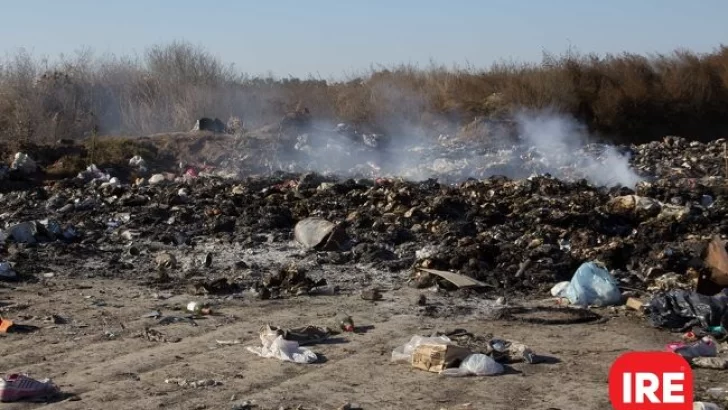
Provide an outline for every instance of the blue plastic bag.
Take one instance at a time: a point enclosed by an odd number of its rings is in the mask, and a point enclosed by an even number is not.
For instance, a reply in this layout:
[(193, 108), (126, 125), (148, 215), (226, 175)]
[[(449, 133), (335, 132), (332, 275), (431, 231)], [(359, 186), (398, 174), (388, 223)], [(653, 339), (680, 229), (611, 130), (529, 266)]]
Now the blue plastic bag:
[(569, 284), (565, 290), (565, 295), (572, 305), (583, 306), (603, 306), (619, 304), (621, 301), (621, 293), (618, 288), (616, 281), (607, 270), (593, 262), (588, 262), (581, 265), (577, 270)]

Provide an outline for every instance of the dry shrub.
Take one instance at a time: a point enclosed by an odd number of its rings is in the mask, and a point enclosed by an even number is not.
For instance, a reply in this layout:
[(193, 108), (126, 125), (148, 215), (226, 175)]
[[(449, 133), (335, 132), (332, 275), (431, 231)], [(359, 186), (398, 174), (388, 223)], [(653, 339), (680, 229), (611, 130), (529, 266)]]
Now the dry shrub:
[(728, 47), (722, 46), (711, 53), (702, 55), (680, 50), (668, 55), (645, 56), (630, 54), (598, 56), (568, 52), (560, 56), (546, 54), (540, 64), (498, 63), (486, 69), (450, 68), (433, 64), (424, 68), (408, 65), (375, 69), (345, 81), (331, 82), (311, 77), (306, 79), (251, 77), (241, 74), (201, 48), (184, 43), (153, 47), (140, 57), (92, 57), (88, 51), (50, 65), (21, 52), (3, 62), (0, 67), (0, 140), (46, 143), (63, 138), (84, 139), (96, 132), (111, 135), (138, 135), (189, 130), (198, 117), (239, 118), (247, 131), (279, 121), (288, 111), (307, 106), (321, 127), (342, 121), (393, 134), (415, 131), (434, 134), (491, 118), (506, 119), (512, 110), (522, 108), (548, 108), (568, 113), (585, 122), (592, 131), (621, 142), (638, 142), (659, 138), (668, 133), (699, 139), (724, 137), (728, 127)]

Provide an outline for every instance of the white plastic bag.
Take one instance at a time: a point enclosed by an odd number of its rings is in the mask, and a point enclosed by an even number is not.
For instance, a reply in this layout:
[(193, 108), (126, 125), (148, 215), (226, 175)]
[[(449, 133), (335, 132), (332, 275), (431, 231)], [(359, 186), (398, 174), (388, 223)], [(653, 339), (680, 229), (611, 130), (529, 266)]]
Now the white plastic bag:
[(411, 363), (413, 354), (417, 347), (423, 344), (452, 344), (452, 342), (447, 336), (431, 337), (425, 337), (416, 335), (411, 338), (409, 342), (394, 349), (392, 353), (391, 361), (401, 363)]
[(19, 170), (25, 173), (30, 173), (34, 172), (37, 168), (36, 163), (28, 155), (24, 153), (19, 152), (15, 154), (14, 160), (11, 165), (11, 169), (15, 170)]
[(564, 293), (570, 282), (568, 281), (564, 281), (558, 283), (552, 287), (551, 292), (552, 296), (557, 297), (563, 297)]
[(282, 335), (278, 335), (270, 332), (266, 332), (261, 334), (262, 347), (247, 347), (247, 350), (262, 357), (269, 358), (274, 358), (285, 361), (302, 364), (307, 364), (315, 362), (318, 358), (314, 352), (308, 349), (300, 347), (298, 342), (285, 340)]
[(588, 262), (581, 265), (577, 270), (569, 284), (564, 291), (565, 296), (569, 299), (570, 304), (580, 306), (601, 306), (614, 305), (621, 302), (621, 294), (614, 279), (606, 269), (592, 262)]
[(439, 374), (444, 376), (457, 377), (463, 377), (472, 375), (481, 376), (497, 375), (504, 372), (503, 366), (492, 358), (484, 354), (471, 354), (464, 359), (458, 368), (452, 368), (443, 370)]

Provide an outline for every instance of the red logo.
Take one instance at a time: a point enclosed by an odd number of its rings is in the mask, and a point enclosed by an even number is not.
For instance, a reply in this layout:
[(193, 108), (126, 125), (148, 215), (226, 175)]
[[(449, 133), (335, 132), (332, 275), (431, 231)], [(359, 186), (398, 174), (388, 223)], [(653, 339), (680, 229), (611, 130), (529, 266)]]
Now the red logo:
[(693, 380), (692, 371), (688, 362), (680, 355), (670, 352), (630, 352), (621, 356), (612, 364), (609, 374), (609, 394), (612, 405), (615, 410), (693, 410)]

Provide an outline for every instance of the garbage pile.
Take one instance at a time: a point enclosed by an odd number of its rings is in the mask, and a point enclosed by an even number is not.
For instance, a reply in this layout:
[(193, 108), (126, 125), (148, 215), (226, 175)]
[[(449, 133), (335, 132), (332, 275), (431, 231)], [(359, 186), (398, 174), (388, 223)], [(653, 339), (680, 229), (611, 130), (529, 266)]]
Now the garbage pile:
[[(300, 174), (280, 172), (237, 180), (219, 177), (213, 173), (155, 174), (147, 180), (124, 181), (93, 165), (77, 177), (30, 190), (11, 192), (0, 196), (0, 207), (13, 211), (0, 214), (0, 230), (7, 241), (23, 243), (57, 242), (125, 246), (139, 238), (172, 246), (186, 246), (213, 238), (222, 238), (251, 248), (298, 239), (302, 248), (317, 253), (317, 263), (340, 265), (354, 262), (387, 271), (406, 271), (413, 267), (459, 272), (491, 287), (517, 293), (546, 292), (557, 282), (569, 280), (583, 262), (598, 261), (604, 265), (620, 286), (640, 289), (682, 286), (690, 289), (694, 280), (709, 269), (702, 259), (710, 237), (728, 232), (728, 201), (719, 177), (687, 179), (678, 174), (639, 184), (635, 187), (597, 187), (584, 180), (569, 182), (543, 175), (516, 180), (496, 176), (451, 184), (431, 179), (418, 182), (397, 178), (349, 178), (310, 173)], [(647, 169), (666, 172), (654, 144), (635, 149), (637, 162)], [(297, 224), (314, 216), (326, 240), (319, 244), (315, 235), (305, 239), (296, 229)], [(695, 146), (705, 156), (715, 147)], [(692, 144), (680, 147), (684, 155), (691, 155)], [(714, 172), (717, 161), (700, 162)], [(647, 161), (642, 154), (654, 154), (657, 158)], [(140, 167), (140, 158), (133, 158), (133, 166)]]
[(238, 142), (238, 152), (245, 154), (257, 149), (260, 155), (240, 155), (226, 166), (240, 168), (247, 174), (280, 171), (301, 173), (314, 172), (357, 178), (402, 178), (419, 181), (434, 178), (447, 183), (459, 183), (469, 178), (482, 179), (497, 175), (520, 179), (546, 174), (565, 181), (576, 182), (584, 178), (594, 185), (612, 186), (619, 184), (631, 187), (642, 181), (653, 181), (657, 179), (725, 177), (724, 146), (726, 140), (720, 139), (707, 143), (691, 141), (678, 137), (667, 137), (663, 140), (640, 145), (616, 146), (602, 143), (570, 144), (556, 142), (552, 144), (540, 143), (534, 146), (532, 140), (521, 138), (495, 138), (486, 142), (455, 139), (434, 139), (406, 136), (387, 136), (356, 133), (348, 124), (340, 124), (333, 130), (318, 130), (297, 135), (288, 142), (269, 137), (263, 144), (267, 148), (261, 149), (261, 140), (253, 138), (243, 139)]

